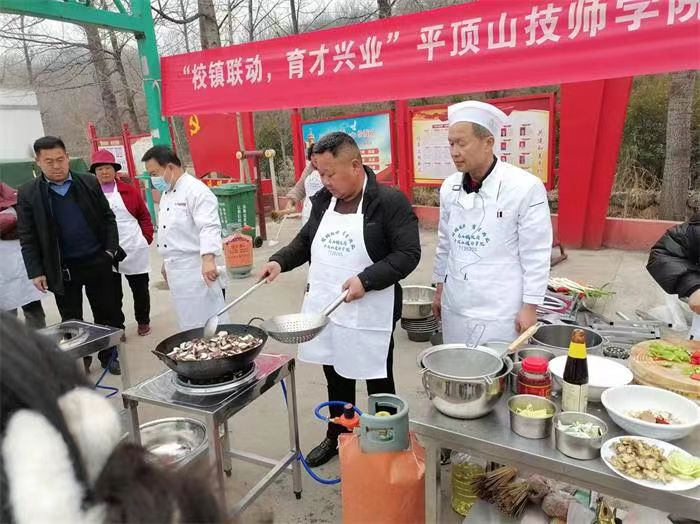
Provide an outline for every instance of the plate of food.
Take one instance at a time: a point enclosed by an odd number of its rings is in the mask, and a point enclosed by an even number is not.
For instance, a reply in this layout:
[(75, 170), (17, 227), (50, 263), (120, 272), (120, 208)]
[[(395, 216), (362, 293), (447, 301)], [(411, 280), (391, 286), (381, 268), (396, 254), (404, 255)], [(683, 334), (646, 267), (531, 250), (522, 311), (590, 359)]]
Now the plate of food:
[(678, 447), (666, 442), (650, 438), (631, 436), (622, 436), (610, 439), (605, 442), (601, 450), (601, 458), (610, 469), (625, 479), (648, 488), (666, 491), (683, 491), (692, 489), (700, 486), (700, 458), (695, 457)]

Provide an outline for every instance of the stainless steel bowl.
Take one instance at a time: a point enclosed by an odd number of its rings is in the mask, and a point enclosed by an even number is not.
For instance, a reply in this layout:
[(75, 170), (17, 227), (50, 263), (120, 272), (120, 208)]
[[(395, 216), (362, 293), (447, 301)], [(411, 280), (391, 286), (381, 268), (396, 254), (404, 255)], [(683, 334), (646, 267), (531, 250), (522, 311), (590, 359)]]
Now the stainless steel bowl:
[(433, 300), (436, 290), (429, 286), (402, 286), (402, 318), (415, 320), (427, 318), (432, 315), (432, 306)]
[(576, 329), (581, 329), (585, 335), (587, 349), (589, 353), (593, 353), (600, 354), (605, 340), (600, 334), (593, 330), (580, 326), (575, 325), (553, 324), (540, 327), (536, 334), (532, 336), (532, 341), (537, 345), (557, 349), (568, 350), (572, 333)]
[(518, 375), (522, 367), (522, 362), (514, 362), (512, 370), (508, 377), (509, 379), (510, 388), (512, 393), (518, 395)]
[[(548, 437), (552, 433), (553, 418), (557, 411), (556, 405), (546, 398), (534, 395), (515, 395), (510, 398), (508, 402), (508, 406), (510, 413), (510, 418), (511, 430), (522, 437), (533, 439), (539, 439)], [(529, 404), (534, 409), (546, 409), (551, 411), (551, 415), (546, 418), (532, 418), (517, 414), (515, 410), (519, 408), (526, 408)]]
[(146, 449), (157, 457), (164, 463), (172, 466), (181, 467), (192, 461), (207, 448), (207, 433), (205, 425), (201, 422), (195, 419), (179, 417), (161, 419), (146, 423), (140, 426), (141, 443)]
[(502, 370), (495, 376), (489, 379), (454, 379), (435, 374), (426, 368), (422, 373), (422, 382), (428, 397), (439, 411), (448, 416), (461, 419), (474, 419), (485, 415), (493, 410), (507, 388), (507, 378), (513, 367), (513, 361), (504, 357)]
[(503, 365), (501, 357), (492, 350), (480, 347), (469, 347), (461, 345), (446, 345), (440, 348), (434, 348), (422, 357), (422, 365), (433, 373), (445, 377), (459, 380), (470, 379), (489, 379), (499, 374), (502, 370)]
[(516, 352), (516, 362), (519, 362), (529, 357), (536, 357), (545, 359), (548, 362), (554, 358), (555, 358), (555, 354), (547, 349), (534, 346), (530, 346), (521, 349)]
[[(576, 412), (561, 412), (553, 419), (553, 423), (555, 432), (555, 444), (557, 449), (563, 454), (576, 459), (587, 460), (596, 458), (600, 455), (600, 451), (604, 439), (608, 432), (608, 426), (603, 420), (588, 413)], [(565, 424), (571, 424), (575, 422), (592, 423), (600, 426), (602, 433), (601, 437), (593, 438), (587, 438), (569, 435), (558, 428), (558, 422)]]

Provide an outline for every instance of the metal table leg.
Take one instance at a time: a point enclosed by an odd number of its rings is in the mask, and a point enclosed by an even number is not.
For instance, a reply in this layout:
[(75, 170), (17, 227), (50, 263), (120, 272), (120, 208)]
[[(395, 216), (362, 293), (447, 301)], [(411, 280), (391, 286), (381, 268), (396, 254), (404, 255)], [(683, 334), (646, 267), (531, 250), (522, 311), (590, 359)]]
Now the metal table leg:
[(132, 384), (131, 382), (129, 358), (127, 355), (126, 347), (125, 349), (121, 343), (116, 346), (121, 368), (121, 374), (122, 390), (124, 391), (130, 388)]
[(439, 524), (441, 495), (440, 490), (441, 485), (440, 454), (440, 447), (437, 442), (429, 438), (421, 437), (421, 440), (425, 448), (426, 457), (425, 464), (425, 522), (428, 524)]
[(140, 426), (138, 412), (138, 402), (131, 400), (124, 400), (124, 404), (127, 411), (126, 421), (128, 428), (129, 439), (134, 443), (139, 445), (141, 444), (140, 433)]
[[(300, 450), (298, 426), (298, 419), (296, 389), (295, 370), (293, 363), (291, 366), (289, 378), (288, 404), (287, 408), (289, 423), (289, 427), (290, 449), (295, 453), (297, 458), (300, 457), (301, 450)], [(302, 492), (301, 469), (301, 464), (300, 460), (295, 460), (292, 464), (293, 490), (297, 499), (301, 499)]]
[(223, 456), (222, 445), (222, 440), (219, 433), (219, 426), (213, 415), (205, 416), (205, 423), (208, 435), (208, 446), (210, 469), (215, 472), (216, 478), (216, 491), (224, 512), (227, 508), (225, 490)]
[(224, 467), (224, 471), (227, 477), (230, 477), (232, 474), (232, 458), (231, 454), (229, 421), (227, 419), (222, 425), (223, 432), (222, 441), (223, 449)]

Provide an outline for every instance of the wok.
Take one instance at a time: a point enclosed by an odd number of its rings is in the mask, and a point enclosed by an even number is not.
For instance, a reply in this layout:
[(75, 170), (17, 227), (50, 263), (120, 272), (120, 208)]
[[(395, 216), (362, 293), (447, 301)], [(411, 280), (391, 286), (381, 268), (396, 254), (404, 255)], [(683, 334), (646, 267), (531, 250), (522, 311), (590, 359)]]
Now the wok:
[(257, 327), (244, 324), (225, 324), (219, 326), (218, 331), (224, 331), (233, 335), (243, 335), (250, 334), (262, 340), (260, 344), (241, 353), (234, 355), (215, 359), (199, 361), (178, 361), (166, 355), (174, 348), (184, 342), (203, 337), (204, 328), (197, 328), (178, 333), (167, 338), (159, 343), (153, 353), (171, 369), (179, 375), (191, 379), (198, 380), (215, 379), (225, 375), (246, 369), (256, 358), (266, 343), (268, 336), (265, 331)]

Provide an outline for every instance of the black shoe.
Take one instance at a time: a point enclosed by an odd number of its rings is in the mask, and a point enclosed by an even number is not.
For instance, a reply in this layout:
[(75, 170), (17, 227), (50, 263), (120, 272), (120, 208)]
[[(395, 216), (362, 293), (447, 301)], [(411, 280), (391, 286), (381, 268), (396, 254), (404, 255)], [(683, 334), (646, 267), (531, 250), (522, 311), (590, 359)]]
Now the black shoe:
[(91, 356), (85, 356), (87, 357), (83, 357), (83, 362), (84, 368), (86, 375), (88, 375), (90, 371), (91, 363), (92, 365), (93, 357)]
[(121, 372), (119, 360), (115, 359), (109, 364), (108, 369), (109, 373), (113, 375), (121, 375)]
[(320, 444), (310, 451), (306, 458), (306, 462), (309, 467), (314, 468), (322, 465), (330, 461), (334, 456), (338, 455), (338, 441), (329, 438), (325, 438)]

